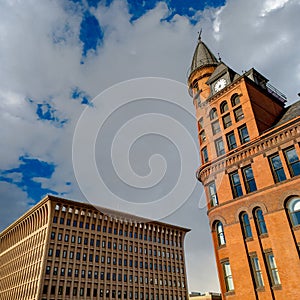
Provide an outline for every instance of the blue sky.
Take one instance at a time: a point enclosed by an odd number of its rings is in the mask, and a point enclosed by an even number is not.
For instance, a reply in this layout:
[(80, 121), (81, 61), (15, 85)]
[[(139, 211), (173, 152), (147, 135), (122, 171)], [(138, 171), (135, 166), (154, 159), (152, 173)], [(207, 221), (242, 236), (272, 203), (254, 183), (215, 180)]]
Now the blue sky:
[[(217, 1), (173, 1), (75, 0), (15, 1), (3, 0), (0, 4), (0, 79), (0, 139), (2, 143), (0, 149), (0, 200), (3, 208), (0, 212), (0, 226), (2, 230), (48, 193), (82, 201), (86, 200), (74, 175), (72, 156), (72, 139), (80, 117), (85, 109), (99, 109), (99, 116), (116, 102), (114, 98), (108, 99), (97, 105), (92, 104), (93, 97), (108, 89), (114, 89), (115, 85), (126, 80), (150, 76), (171, 79), (186, 85), (186, 76), (197, 41), (198, 31), (202, 28), (202, 38), (215, 54), (220, 53), (222, 60), (239, 73), (254, 67), (269, 79), (272, 84), (287, 95), (290, 103), (296, 100), (299, 89), (300, 60), (298, 42), (300, 31), (298, 24), (300, 9), (297, 1), (289, 0)], [(200, 183), (183, 206), (164, 220), (193, 229), (187, 238), (187, 264), (190, 290), (219, 290), (205, 208), (198, 206), (203, 191)], [(110, 146), (116, 133), (137, 117), (150, 113), (156, 113), (160, 110), (185, 126), (197, 141), (196, 127), (193, 120), (171, 106), (151, 104), (148, 99), (141, 105), (123, 107), (107, 117), (103, 132), (99, 129), (96, 150), (100, 158), (98, 165), (108, 184), (119, 196), (128, 182), (120, 182), (111, 169), (113, 165), (109, 160)], [(165, 176), (176, 176), (175, 166), (179, 156), (173, 145), (168, 145), (168, 140), (148, 136), (144, 142), (139, 140), (133, 144), (133, 150), (130, 156), (132, 168), (137, 174), (144, 175), (164, 163), (152, 159), (151, 155), (157, 152), (172, 166)], [(170, 190), (171, 184), (177, 181), (175, 177), (170, 177), (155, 186), (155, 193), (145, 194), (145, 198)], [(126, 153), (121, 145), (116, 151), (122, 159)], [(192, 100), (187, 98), (187, 102), (193, 112)], [(190, 180), (195, 181), (194, 170), (190, 175)], [(81, 158), (84, 164), (88, 157), (84, 155)], [(194, 163), (196, 169), (199, 163), (196, 159)], [(206, 273), (198, 272), (204, 268)]]

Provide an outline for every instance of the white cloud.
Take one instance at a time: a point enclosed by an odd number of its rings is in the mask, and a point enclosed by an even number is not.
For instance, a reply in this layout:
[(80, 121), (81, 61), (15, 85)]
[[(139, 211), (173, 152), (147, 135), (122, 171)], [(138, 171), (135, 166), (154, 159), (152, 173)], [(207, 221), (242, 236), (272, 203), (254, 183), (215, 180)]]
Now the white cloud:
[(261, 15), (264, 16), (274, 10), (282, 8), (289, 0), (268, 0), (264, 2), (264, 4), (263, 9)]

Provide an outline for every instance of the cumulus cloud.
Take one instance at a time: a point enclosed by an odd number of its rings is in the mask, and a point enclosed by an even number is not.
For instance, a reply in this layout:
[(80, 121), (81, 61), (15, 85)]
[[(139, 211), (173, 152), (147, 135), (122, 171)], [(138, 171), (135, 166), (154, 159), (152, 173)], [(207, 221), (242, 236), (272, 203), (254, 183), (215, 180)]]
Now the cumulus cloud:
[[(242, 1), (228, 0), (223, 8), (208, 7), (189, 16), (179, 15), (162, 2), (158, 3), (140, 17), (132, 19), (126, 1), (113, 1), (109, 7), (101, 4), (88, 8), (87, 4), (83, 7), (71, 1), (1, 1), (0, 10), (0, 79), (0, 138), (3, 145), (0, 149), (0, 170), (9, 170), (20, 166), (20, 157), (25, 156), (55, 165), (55, 169), (50, 178), (36, 176), (31, 179), (40, 184), (42, 189), (52, 190), (63, 196), (83, 201), (84, 197), (79, 190), (72, 168), (72, 138), (76, 124), (83, 110), (90, 105), (91, 99), (104, 90), (121, 81), (144, 76), (159, 76), (177, 80), (185, 84), (186, 76), (197, 40), (197, 31), (203, 28), (202, 38), (215, 54), (220, 53), (222, 60), (238, 72), (254, 67), (268, 78), (272, 84), (287, 94), (291, 102), (295, 101), (300, 79), (300, 63), (298, 47), (300, 3), (296, 0), (264, 0)], [(180, 209), (164, 220), (192, 228), (186, 243), (189, 286), (190, 290), (219, 290), (218, 286), (211, 241), (205, 211), (197, 208), (202, 191), (199, 185), (190, 198)], [(33, 201), (17, 182), (21, 180), (20, 174), (10, 174), (15, 183), (1, 182), (1, 205), (6, 209), (1, 211), (1, 227), (5, 227), (29, 207)], [(101, 43), (92, 45), (83, 55), (83, 42), (80, 38), (81, 27), (86, 8), (96, 18), (103, 34)], [(136, 155), (137, 163), (143, 160), (143, 155)], [(189, 105), (193, 111), (192, 100)]]

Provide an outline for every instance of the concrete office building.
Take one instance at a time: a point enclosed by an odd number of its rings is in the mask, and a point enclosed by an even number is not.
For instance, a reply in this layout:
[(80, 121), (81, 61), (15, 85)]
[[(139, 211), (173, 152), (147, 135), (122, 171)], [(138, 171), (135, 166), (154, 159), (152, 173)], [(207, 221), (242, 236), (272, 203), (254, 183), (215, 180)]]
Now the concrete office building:
[(52, 196), (47, 196), (7, 228), (0, 235), (1, 246), (0, 259), (0, 300), (51, 299), (141, 299), (188, 300), (184, 252), (184, 236), (190, 230), (160, 222), (143, 219), (138, 217), (84, 203), (80, 203)]

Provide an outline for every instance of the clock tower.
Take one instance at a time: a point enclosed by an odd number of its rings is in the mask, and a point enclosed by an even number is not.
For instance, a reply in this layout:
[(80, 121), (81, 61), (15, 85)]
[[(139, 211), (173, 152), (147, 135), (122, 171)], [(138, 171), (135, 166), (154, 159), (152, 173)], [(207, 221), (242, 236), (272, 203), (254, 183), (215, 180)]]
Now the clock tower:
[(268, 79), (253, 68), (241, 75), (237, 73), (223, 62), (219, 61), (199, 37), (192, 61), (188, 82), (189, 93), (193, 99), (196, 112), (200, 150), (201, 165), (197, 170), (197, 178), (203, 184), (206, 196), (207, 212), (212, 234), (220, 284), (223, 299), (283, 299), (300, 299), (299, 281), (300, 275), (300, 160), (300, 100), (285, 108), (286, 97), (275, 88), (268, 83)]

